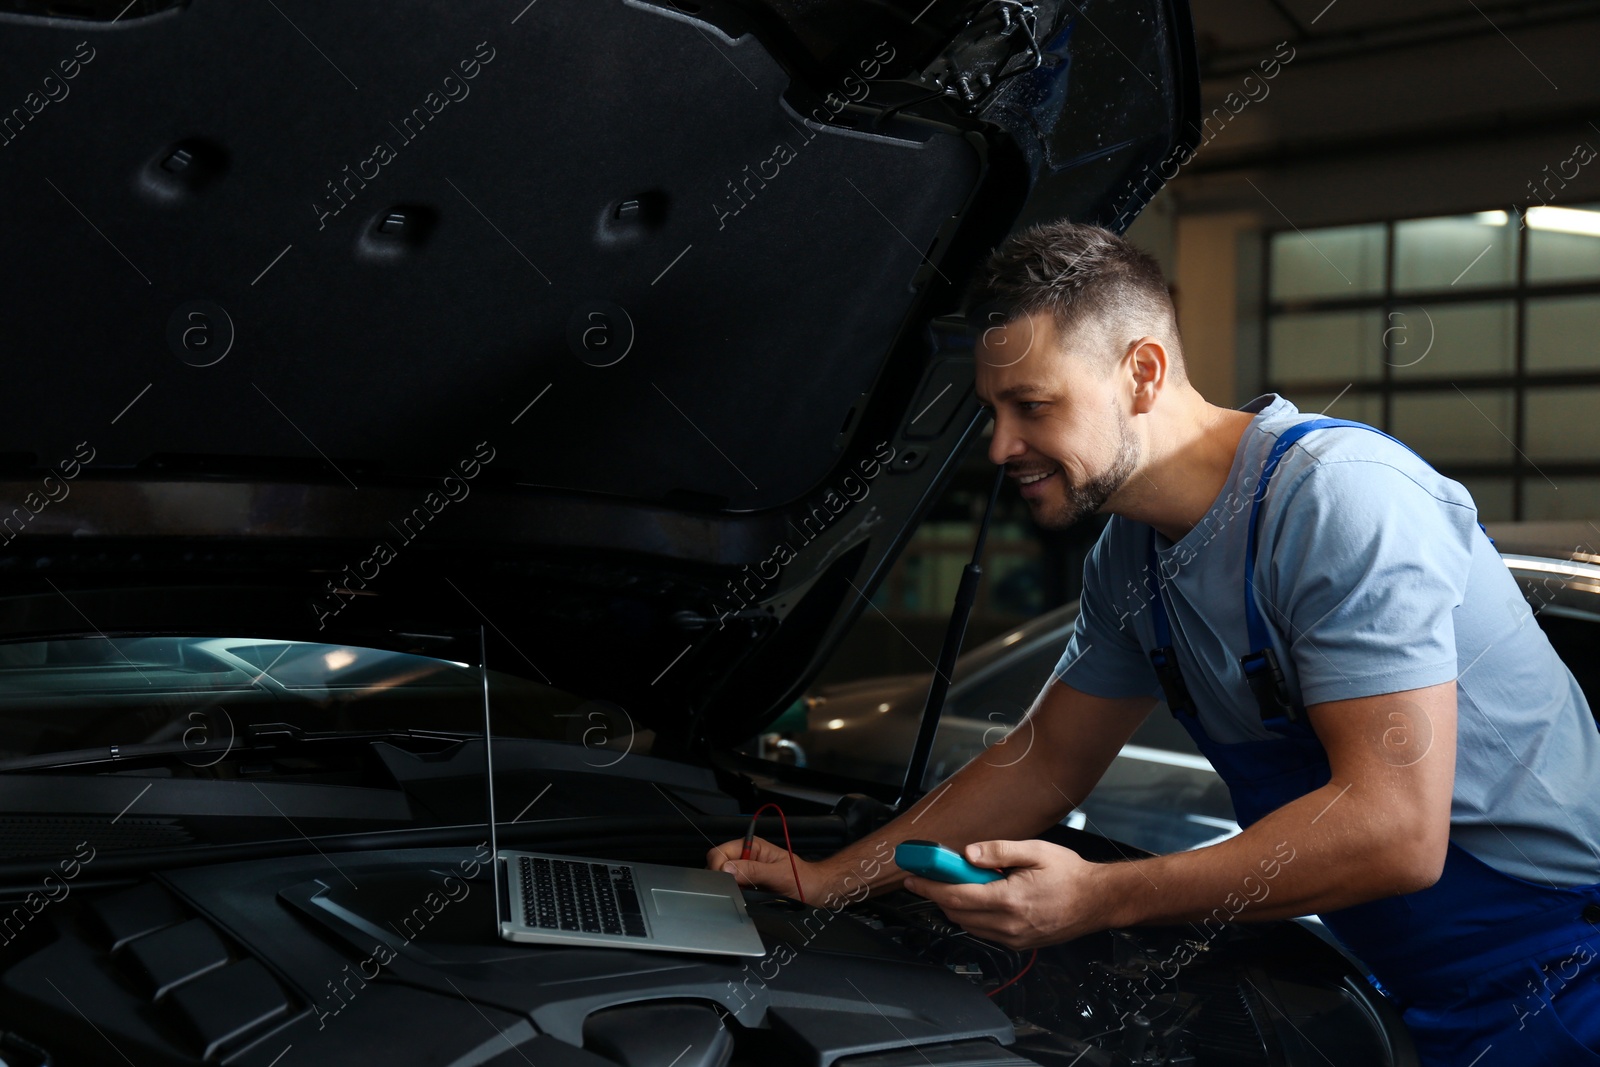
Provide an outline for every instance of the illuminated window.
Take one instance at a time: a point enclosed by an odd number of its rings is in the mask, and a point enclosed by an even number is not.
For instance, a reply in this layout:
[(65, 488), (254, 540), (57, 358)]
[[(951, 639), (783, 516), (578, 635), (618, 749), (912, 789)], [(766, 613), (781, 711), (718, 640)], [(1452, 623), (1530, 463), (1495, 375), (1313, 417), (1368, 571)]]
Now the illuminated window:
[(1462, 215), (1267, 233), (1262, 370), (1267, 389), (1285, 395), (1302, 410), (1365, 422), (1394, 434), (1472, 492), (1483, 520), (1600, 518), (1600, 257), (1600, 204), (1530, 207), (1524, 212), (1493, 210)]

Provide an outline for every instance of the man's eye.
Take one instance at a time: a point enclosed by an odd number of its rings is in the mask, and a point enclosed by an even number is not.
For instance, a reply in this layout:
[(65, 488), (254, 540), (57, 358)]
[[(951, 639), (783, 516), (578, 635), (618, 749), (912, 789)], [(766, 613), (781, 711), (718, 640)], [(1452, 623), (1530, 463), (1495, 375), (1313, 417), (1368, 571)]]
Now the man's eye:
[(1044, 406), (1044, 402), (1030, 401), (1021, 401), (1017, 406), (1025, 413), (1033, 413), (1035, 410)]

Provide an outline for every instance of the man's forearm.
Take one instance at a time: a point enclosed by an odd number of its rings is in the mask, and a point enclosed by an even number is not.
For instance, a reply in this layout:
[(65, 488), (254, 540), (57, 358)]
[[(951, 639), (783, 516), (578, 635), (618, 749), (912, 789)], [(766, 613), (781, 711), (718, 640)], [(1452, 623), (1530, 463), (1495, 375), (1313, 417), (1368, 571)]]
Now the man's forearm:
[[(1041, 746), (1029, 746), (1020, 758), (1007, 751), (1023, 747), (1021, 737), (989, 748), (891, 822), (844, 849), (826, 861), (845, 893), (857, 892), (865, 884), (873, 895), (898, 887), (906, 873), (892, 863), (892, 846), (909, 839), (930, 839), (957, 851), (972, 841), (1035, 836), (1064, 817), (1075, 804), (1057, 782), (1064, 770)], [(1085, 793), (1092, 783), (1077, 786)]]
[(1142, 860), (1101, 865), (1102, 890), (1094, 895), (1107, 910), (1100, 923), (1106, 927), (1159, 923), (1280, 919), (1335, 910), (1377, 898), (1422, 888), (1436, 878), (1443, 858), (1416, 848), (1418, 838), (1395, 826), (1395, 815), (1369, 796), (1351, 795), (1348, 784), (1333, 782), (1278, 809), (1233, 838), (1205, 848)]
[(1330, 783), (1279, 807), (1230, 840), (1190, 852), (1104, 867), (1099, 872), (1107, 926), (1197, 920), (1234, 911), (1246, 918), (1264, 920), (1327, 912), (1379, 898), (1416, 891), (1436, 882), (1442, 871), (1448, 846), (1455, 758), (1456, 694), (1454, 681), (1416, 690), (1326, 703), (1306, 709), (1333, 770)]
[(1105, 698), (1090, 696), (1056, 679), (1047, 683), (1027, 715), (1003, 740), (991, 746), (895, 820), (823, 862), (832, 887), (860, 899), (866, 892), (880, 892), (900, 886), (906, 874), (892, 862), (893, 846), (907, 839), (931, 839), (957, 851), (974, 842), (1034, 837), (1056, 823), (1083, 800), (1156, 701), (1151, 697)]

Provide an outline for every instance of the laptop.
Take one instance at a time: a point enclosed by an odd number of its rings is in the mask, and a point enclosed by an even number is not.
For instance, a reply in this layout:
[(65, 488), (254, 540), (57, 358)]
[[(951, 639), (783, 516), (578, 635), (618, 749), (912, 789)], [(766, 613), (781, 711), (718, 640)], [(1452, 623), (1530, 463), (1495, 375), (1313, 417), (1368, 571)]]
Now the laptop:
[(759, 957), (766, 953), (734, 877), (726, 872), (499, 848), (493, 782), (492, 733), (484, 634), (480, 628), (480, 674), (482, 678), (488, 826), (497, 932), (501, 939), (521, 943), (594, 946)]

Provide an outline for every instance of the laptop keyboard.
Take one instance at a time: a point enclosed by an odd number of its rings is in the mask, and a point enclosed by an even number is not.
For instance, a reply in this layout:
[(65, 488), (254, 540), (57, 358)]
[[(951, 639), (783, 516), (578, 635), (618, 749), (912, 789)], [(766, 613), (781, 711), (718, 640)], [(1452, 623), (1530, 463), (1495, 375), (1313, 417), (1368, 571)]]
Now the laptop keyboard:
[(528, 926), (542, 929), (645, 937), (646, 933), (642, 912), (634, 885), (631, 868), (627, 866), (537, 857), (520, 857), (524, 920)]

